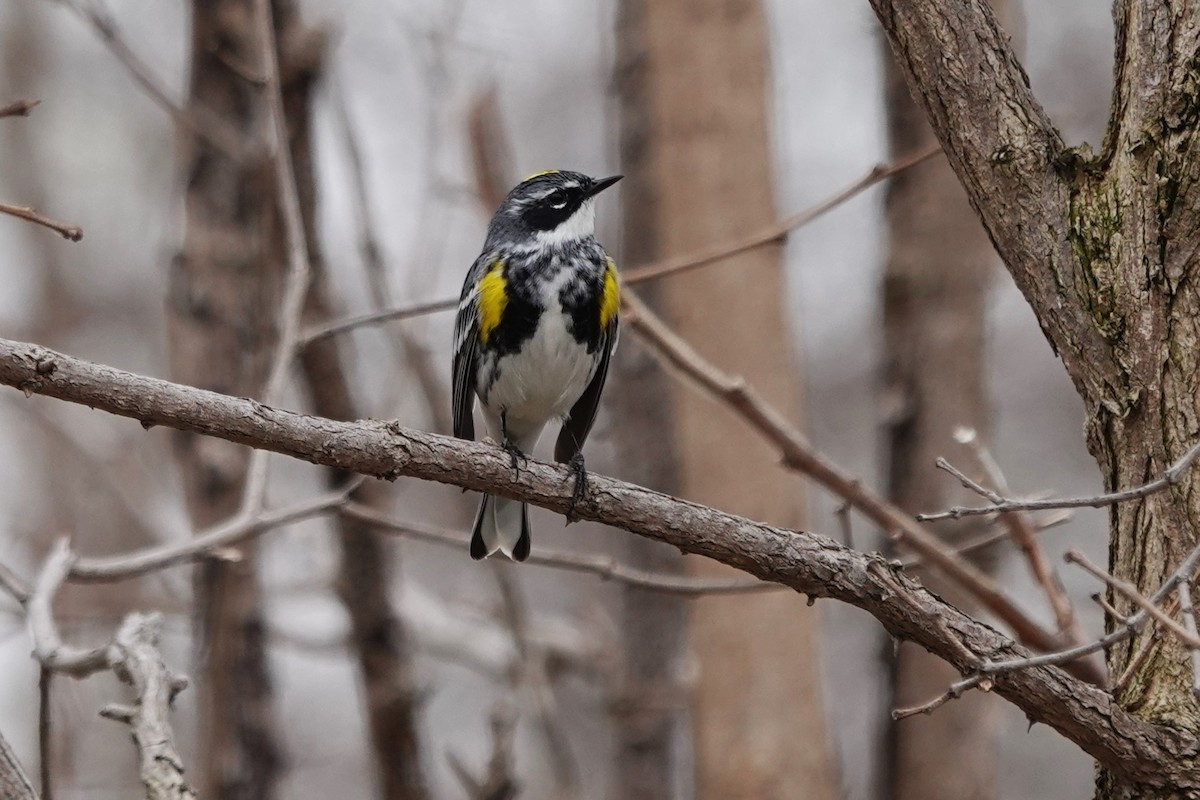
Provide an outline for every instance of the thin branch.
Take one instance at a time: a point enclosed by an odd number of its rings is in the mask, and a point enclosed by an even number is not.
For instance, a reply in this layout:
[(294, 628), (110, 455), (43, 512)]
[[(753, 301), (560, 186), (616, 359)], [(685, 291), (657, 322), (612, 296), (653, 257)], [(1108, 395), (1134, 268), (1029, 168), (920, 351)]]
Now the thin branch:
[(25, 606), (33, 590), (20, 577), (5, 564), (0, 563), (0, 587), (21, 605)]
[[(623, 293), (624, 325), (636, 333), (654, 354), (676, 369), (685, 378), (737, 414), (781, 451), (783, 465), (808, 476), (854, 507), (979, 600), (983, 606), (1003, 620), (1023, 643), (1042, 651), (1052, 651), (1062, 645), (1057, 636), (1046, 630), (1017, 606), (993, 578), (960, 557), (948, 546), (903, 511), (876, 494), (810, 446), (803, 434), (788, 423), (779, 410), (770, 405), (742, 380), (722, 373), (668, 327), (630, 290)], [(1089, 661), (1070, 666), (1078, 676), (1099, 684), (1105, 679)]]
[(236, 546), (275, 528), (330, 512), (347, 503), (351, 492), (361, 481), (353, 481), (348, 486), (284, 508), (252, 514), (239, 514), (193, 536), (174, 542), (120, 555), (74, 560), (67, 574), (71, 580), (82, 582), (116, 582), (187, 562)]
[[(1014, 542), (1022, 552), (1031, 574), (1040, 586), (1054, 614), (1058, 630), (1065, 638), (1067, 644), (1077, 644), (1083, 641), (1083, 636), (1078, 624), (1072, 603), (1066, 593), (1059, 577), (1041, 545), (1029, 515), (1022, 511), (1008, 511), (1000, 514), (1000, 520), (1008, 529)], [(968, 447), (997, 491), (990, 491), (983, 487), (975, 489), (994, 502), (1003, 500), (996, 492), (1008, 493), (1007, 482), (998, 463), (974, 430), (964, 428), (955, 431), (955, 439)], [(951, 466), (943, 459), (938, 459), (939, 465)], [(968, 481), (965, 475), (959, 474), (961, 480)]]
[(109, 705), (101, 710), (101, 716), (128, 724), (139, 753), (140, 775), (148, 800), (194, 800), (197, 796), (184, 777), (184, 764), (174, 744), (169, 718), (173, 699), (187, 684), (187, 680), (172, 673), (166, 666), (158, 649), (161, 616), (157, 614), (130, 613), (118, 630), (111, 646), (111, 667), (120, 679), (134, 689), (135, 701), (133, 705)]
[(927, 715), (948, 702), (959, 698), (967, 691), (974, 688), (979, 688), (983, 691), (990, 691), (991, 681), (982, 675), (975, 674), (951, 685), (947, 691), (930, 701), (916, 706), (911, 707), (894, 709), (891, 713), (891, 719), (898, 721), (910, 717), (922, 714)]
[(935, 143), (915, 153), (900, 158), (889, 164), (878, 164), (857, 180), (825, 199), (810, 207), (743, 238), (711, 247), (701, 251), (627, 271), (622, 276), (624, 284), (631, 285), (688, 271), (720, 261), (764, 245), (782, 242), (789, 233), (810, 223), (882, 181), (941, 154), (941, 146)]
[(298, 345), (303, 347), (315, 342), (353, 330), (387, 322), (420, 317), (457, 308), (458, 298), (446, 298), (405, 307), (364, 313), (339, 320), (312, 326), (306, 330)]
[[(861, 178), (814, 205), (746, 237), (689, 254), (624, 271), (621, 281), (627, 286), (715, 263), (754, 248), (779, 241), (789, 233), (804, 226), (874, 185), (937, 155), (940, 151), (936, 145), (885, 165), (877, 165)], [(342, 320), (308, 328), (301, 340), (301, 345), (360, 328), (456, 309), (458, 298), (446, 298), (403, 307), (362, 314)]]
[(53, 599), (75, 561), (75, 557), (70, 548), (68, 540), (64, 537), (57, 540), (38, 575), (33, 592), (26, 605), (28, 622), (34, 645), (34, 658), (48, 669), (69, 674), (75, 677), (84, 677), (109, 667), (108, 645), (86, 650), (65, 645), (60, 636), (53, 615)]
[[(1075, 564), (1099, 579), (1131, 601), (1161, 625), (1172, 632), (1189, 648), (1200, 648), (1200, 639), (1175, 620), (1154, 602), (1152, 602), (1137, 590), (1133, 584), (1115, 577), (1096, 565), (1076, 550), (1069, 550), (1064, 557), (1067, 562)], [(1180, 584), (1187, 582), (1181, 579)]]
[(1101, 507), (1146, 497), (1177, 485), (1186, 471), (1190, 469), (1200, 455), (1200, 443), (1196, 443), (1157, 478), (1140, 486), (1110, 493), (1083, 497), (1035, 500), (1022, 500), (997, 496), (991, 505), (970, 507), (954, 507), (942, 512), (918, 515), (917, 520), (932, 521), (1014, 511), (1041, 510), (1087, 507)]
[[(782, 588), (777, 585), (756, 580), (736, 579), (700, 579), (655, 573), (627, 565), (607, 556), (548, 551), (540, 548), (531, 552), (525, 564), (554, 568), (596, 575), (603, 579), (654, 591), (691, 597), (698, 597), (717, 594), (738, 594), (761, 591), (774, 591)], [(449, 547), (462, 551), (470, 543), (467, 535), (446, 529), (400, 520), (358, 503), (349, 502), (340, 509), (342, 514), (372, 525), (382, 530), (415, 539)]]
[[(1001, 541), (1011, 541), (1011, 533), (1006, 529), (998, 529), (989, 531), (955, 544), (953, 552), (961, 556), (968, 554)], [(1049, 515), (1033, 524), (1035, 532), (1040, 532), (1061, 525), (1071, 519), (1071, 512), (1063, 511), (1056, 514)], [(899, 560), (905, 570), (921, 569), (925, 566), (923, 559), (919, 555)]]
[(41, 100), (28, 100), (22, 99), (0, 107), (0, 118), (12, 117), (16, 116), (23, 117), (27, 117), (31, 113), (32, 109), (40, 104)]
[[(262, 402), (275, 405), (282, 397), (300, 338), (303, 312), (310, 287), (312, 271), (297, 181), (290, 146), (282, 94), (278, 49), (271, 0), (256, 0), (255, 7), (264, 68), (264, 77), (274, 142), (272, 160), (284, 229), (288, 267), (279, 319), (279, 331), (271, 366), (262, 394)], [(253, 513), (263, 506), (267, 485), (267, 453), (255, 450), (249, 463), (241, 508), (242, 513)]]
[[(1177, 587), (1180, 611), (1184, 621), (1185, 628), (1192, 637), (1196, 638), (1200, 637), (1200, 632), (1197, 627), (1196, 611), (1191, 598), (1190, 580), (1180, 580)], [(1192, 692), (1195, 699), (1200, 700), (1200, 648), (1189, 647), (1189, 651), (1193, 676), (1193, 683)]]
[(48, 217), (29, 207), (12, 205), (0, 202), (0, 213), (20, 218), (51, 229), (70, 241), (77, 242), (83, 238), (83, 232), (80, 227)]
[[(1200, 791), (1200, 766), (1193, 755), (1179, 751), (1174, 735), (1120, 707), (1106, 692), (1042, 664), (999, 631), (960, 612), (898, 572), (892, 575), (916, 603), (902, 601), (867, 567), (880, 559), (851, 550), (826, 537), (778, 528), (592, 473), (585, 498), (574, 509), (578, 517), (623, 529), (726, 564), (813, 597), (829, 597), (867, 610), (895, 637), (917, 643), (962, 670), (971, 669), (936, 623), (940, 621), (969, 652), (989, 656), (979, 672), (1002, 672), (1006, 663), (1022, 663), (996, 680), (994, 692), (1021, 708), (1031, 721), (1044, 723), (1079, 745), (1122, 780), (1185, 791)], [(341, 422), (275, 409), (250, 400), (163, 381), (72, 358), (40, 346), (0, 339), (0, 382), (26, 392), (55, 397), (135, 419), (270, 450), (310, 462), (380, 477), (413, 477), (495, 494), (564, 513), (570, 504), (574, 486), (571, 470), (531, 460), (516, 474), (505, 451), (488, 443), (460, 440), (377, 421)], [(1199, 547), (1176, 572), (1192, 574), (1200, 554)]]
[[(1124, 626), (1088, 643), (1046, 654), (1024, 658), (985, 662), (979, 670), (986, 674), (997, 674), (1051, 665), (1064, 665), (1085, 655), (1103, 650), (1115, 643), (1128, 639), (1143, 628), (1150, 618), (1150, 613), (1145, 607), (1128, 618)], [(1196, 546), (1174, 572), (1164, 580), (1156, 592), (1145, 599), (1152, 606), (1161, 605), (1181, 581), (1192, 580), (1200, 563), (1200, 546)]]
[(1130, 618), (1118, 611), (1115, 607), (1111, 605), (1101, 593), (1095, 593), (1090, 597), (1110, 617), (1119, 624), (1128, 626), (1130, 623)]

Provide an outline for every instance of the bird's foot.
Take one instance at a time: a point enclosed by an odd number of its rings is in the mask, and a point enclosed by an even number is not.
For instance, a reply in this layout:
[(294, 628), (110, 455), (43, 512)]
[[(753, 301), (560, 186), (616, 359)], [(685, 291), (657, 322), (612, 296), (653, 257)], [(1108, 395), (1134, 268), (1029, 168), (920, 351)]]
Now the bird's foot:
[(512, 440), (506, 439), (500, 446), (505, 452), (509, 454), (511, 461), (511, 465), (515, 475), (519, 477), (521, 464), (528, 465), (528, 458)]
[(582, 501), (587, 493), (587, 473), (582, 452), (576, 452), (568, 463), (568, 469), (574, 477), (574, 485), (573, 492), (564, 515), (568, 524), (578, 521), (576, 510), (578, 503)]

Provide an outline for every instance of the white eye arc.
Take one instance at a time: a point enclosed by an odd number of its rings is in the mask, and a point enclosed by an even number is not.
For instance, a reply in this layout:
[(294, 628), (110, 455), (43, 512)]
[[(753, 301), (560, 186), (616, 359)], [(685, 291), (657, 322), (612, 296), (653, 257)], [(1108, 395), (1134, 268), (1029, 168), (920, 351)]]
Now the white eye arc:
[(558, 210), (564, 209), (568, 202), (568, 198), (565, 192), (557, 189), (555, 192), (551, 193), (547, 199), (551, 208)]

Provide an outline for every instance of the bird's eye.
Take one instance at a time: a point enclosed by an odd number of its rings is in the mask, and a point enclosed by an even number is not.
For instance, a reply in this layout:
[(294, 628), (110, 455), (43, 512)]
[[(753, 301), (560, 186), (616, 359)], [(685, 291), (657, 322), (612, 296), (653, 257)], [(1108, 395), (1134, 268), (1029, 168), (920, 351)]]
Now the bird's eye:
[(568, 200), (566, 192), (562, 190), (556, 190), (547, 196), (547, 201), (551, 208), (556, 209), (562, 209), (566, 207)]

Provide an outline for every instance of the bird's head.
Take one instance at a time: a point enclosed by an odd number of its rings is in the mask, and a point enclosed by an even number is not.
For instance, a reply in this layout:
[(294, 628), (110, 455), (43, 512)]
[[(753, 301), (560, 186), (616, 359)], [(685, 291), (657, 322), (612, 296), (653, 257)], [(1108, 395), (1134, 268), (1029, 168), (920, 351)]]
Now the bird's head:
[(592, 178), (579, 172), (552, 170), (533, 174), (514, 187), (500, 205), (489, 228), (489, 239), (502, 238), (527, 242), (529, 246), (538, 248), (585, 240), (594, 235), (595, 219), (594, 203), (596, 195), (621, 179), (620, 175), (599, 179)]

